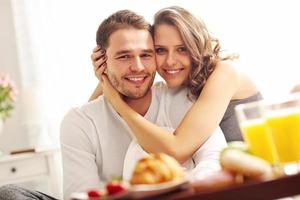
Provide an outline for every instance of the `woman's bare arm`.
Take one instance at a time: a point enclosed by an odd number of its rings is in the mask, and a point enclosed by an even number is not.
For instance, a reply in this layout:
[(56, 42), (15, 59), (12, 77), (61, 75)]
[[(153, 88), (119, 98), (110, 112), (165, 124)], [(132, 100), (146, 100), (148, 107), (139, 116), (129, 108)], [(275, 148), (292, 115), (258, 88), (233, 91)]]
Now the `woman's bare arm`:
[(127, 123), (134, 133), (140, 145), (148, 152), (164, 152), (172, 156), (180, 162), (183, 162), (192, 156), (195, 151), (202, 145), (218, 126), (225, 112), (230, 101), (237, 90), (239, 82), (239, 78), (238, 74), (233, 67), (225, 63), (218, 66), (209, 78), (197, 100), (187, 113), (173, 134), (171, 134), (165, 130), (148, 121), (129, 107), (121, 98), (117, 98), (117, 94), (112, 92), (113, 89), (111, 85), (108, 86), (108, 81), (106, 78), (104, 85), (104, 94)]

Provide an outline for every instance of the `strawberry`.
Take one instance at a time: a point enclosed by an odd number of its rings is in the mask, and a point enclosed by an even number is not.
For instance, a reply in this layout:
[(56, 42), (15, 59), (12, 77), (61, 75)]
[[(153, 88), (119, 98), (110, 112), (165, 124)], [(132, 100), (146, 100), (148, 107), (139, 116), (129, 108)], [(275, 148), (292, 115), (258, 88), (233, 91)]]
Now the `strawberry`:
[(104, 195), (102, 191), (94, 189), (90, 189), (92, 190), (88, 190), (87, 193), (89, 198), (99, 198), (103, 196)]
[(121, 182), (117, 181), (112, 181), (106, 184), (106, 189), (109, 195), (111, 195), (119, 193), (126, 191), (127, 191), (127, 186)]

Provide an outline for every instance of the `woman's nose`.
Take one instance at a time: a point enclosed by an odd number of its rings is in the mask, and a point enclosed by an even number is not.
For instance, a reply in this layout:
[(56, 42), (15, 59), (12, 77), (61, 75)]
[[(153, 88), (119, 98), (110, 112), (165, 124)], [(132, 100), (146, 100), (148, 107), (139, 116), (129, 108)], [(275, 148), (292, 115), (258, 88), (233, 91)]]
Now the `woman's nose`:
[(174, 66), (176, 64), (176, 60), (173, 53), (169, 53), (166, 61), (168, 66)]

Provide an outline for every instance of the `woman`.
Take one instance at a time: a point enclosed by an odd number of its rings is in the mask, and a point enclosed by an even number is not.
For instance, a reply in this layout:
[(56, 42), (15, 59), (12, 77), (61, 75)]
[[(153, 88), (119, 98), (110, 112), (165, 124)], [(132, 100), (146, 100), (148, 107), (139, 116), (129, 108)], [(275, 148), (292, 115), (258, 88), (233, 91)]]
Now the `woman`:
[[(174, 157), (180, 162), (187, 160), (209, 137), (219, 124), (224, 134), (227, 141), (242, 140), (238, 124), (234, 114), (234, 106), (238, 104), (257, 100), (261, 98), (260, 94), (251, 80), (243, 74), (238, 72), (227, 60), (234, 58), (229, 56), (225, 57), (221, 55), (219, 42), (210, 36), (207, 29), (204, 24), (185, 9), (178, 7), (168, 7), (157, 12), (154, 19), (153, 32), (157, 64), (157, 71), (165, 81), (169, 88), (173, 88), (188, 87), (187, 97), (194, 103), (172, 135), (165, 130), (160, 128), (146, 120), (135, 112), (126, 104), (122, 100), (116, 91), (111, 86), (107, 78), (102, 73), (105, 69), (105, 51), (101, 54), (99, 49), (95, 49), (92, 59), (97, 77), (103, 79), (103, 93), (117, 111), (123, 117), (134, 133), (140, 145), (148, 152), (164, 152)], [(99, 84), (91, 99), (102, 93)]]

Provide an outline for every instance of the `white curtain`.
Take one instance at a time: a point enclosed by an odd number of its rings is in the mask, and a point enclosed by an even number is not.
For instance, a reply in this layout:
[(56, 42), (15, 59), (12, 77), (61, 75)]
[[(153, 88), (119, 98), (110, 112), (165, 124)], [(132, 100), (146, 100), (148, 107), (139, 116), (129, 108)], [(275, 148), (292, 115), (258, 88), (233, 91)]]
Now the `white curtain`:
[(111, 1), (88, 0), (12, 0), (20, 66), (22, 81), (22, 98), (24, 110), (23, 123), (28, 125), (38, 123), (54, 142), (58, 143), (59, 124), (64, 114), (73, 106), (77, 106), (86, 102), (97, 82), (93, 72), (90, 60), (90, 54), (95, 45), (95, 34), (98, 26), (103, 19), (113, 12), (120, 9), (131, 9), (143, 15), (151, 22), (153, 14), (158, 10), (166, 6), (175, 5), (183, 6), (202, 18), (213, 34), (219, 38), (224, 48), (240, 54), (239, 67), (248, 72), (255, 81), (266, 97), (273, 97), (287, 92), (295, 84), (300, 81), (299, 77), (296, 72), (299, 66), (298, 51), (300, 44), (300, 33), (297, 20), (300, 16), (297, 5), (297, 1), (288, 0), (276, 1), (249, 1), (229, 0), (225, 1), (211, 0), (194, 1), (190, 0), (182, 1), (151, 1), (147, 2), (137, 0), (125, 1), (109, 0)]

